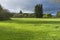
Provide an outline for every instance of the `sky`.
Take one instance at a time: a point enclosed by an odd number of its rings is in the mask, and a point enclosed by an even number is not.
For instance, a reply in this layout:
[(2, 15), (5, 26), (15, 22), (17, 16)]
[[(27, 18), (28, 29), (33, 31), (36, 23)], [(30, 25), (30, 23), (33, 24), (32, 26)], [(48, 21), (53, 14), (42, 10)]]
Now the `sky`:
[(60, 0), (0, 0), (0, 4), (4, 7), (2, 8), (5, 8), (11, 11), (12, 12), (19, 12), (21, 10), (24, 12), (29, 13), (33, 13), (34, 12), (34, 8), (36, 4), (43, 4), (43, 12), (46, 13), (50, 13), (54, 14), (58, 11), (60, 11)]

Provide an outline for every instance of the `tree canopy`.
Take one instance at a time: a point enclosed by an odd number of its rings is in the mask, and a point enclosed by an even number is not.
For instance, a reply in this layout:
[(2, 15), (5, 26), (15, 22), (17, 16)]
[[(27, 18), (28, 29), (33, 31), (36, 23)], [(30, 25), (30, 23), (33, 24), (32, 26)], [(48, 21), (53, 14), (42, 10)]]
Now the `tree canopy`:
[(43, 8), (42, 4), (38, 4), (36, 5), (34, 11), (35, 9), (35, 14), (36, 18), (42, 18), (43, 16)]
[(6, 20), (10, 19), (9, 15), (8, 14), (9, 12), (7, 10), (3, 9), (3, 8), (0, 4), (0, 20)]

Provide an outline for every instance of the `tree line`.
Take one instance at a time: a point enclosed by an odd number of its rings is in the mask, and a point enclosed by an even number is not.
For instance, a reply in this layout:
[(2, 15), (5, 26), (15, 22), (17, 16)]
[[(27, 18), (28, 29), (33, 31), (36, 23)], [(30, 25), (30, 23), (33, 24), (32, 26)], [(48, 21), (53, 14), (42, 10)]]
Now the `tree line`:
[(48, 13), (44, 14), (43, 11), (43, 5), (41, 4), (39, 4), (35, 5), (34, 9), (34, 13), (23, 13), (21, 9), (19, 13), (13, 13), (6, 9), (2, 9), (4, 8), (0, 5), (0, 20), (10, 20), (10, 18), (55, 18), (60, 17), (60, 11), (58, 12), (57, 12), (56, 16), (54, 16), (50, 13)]

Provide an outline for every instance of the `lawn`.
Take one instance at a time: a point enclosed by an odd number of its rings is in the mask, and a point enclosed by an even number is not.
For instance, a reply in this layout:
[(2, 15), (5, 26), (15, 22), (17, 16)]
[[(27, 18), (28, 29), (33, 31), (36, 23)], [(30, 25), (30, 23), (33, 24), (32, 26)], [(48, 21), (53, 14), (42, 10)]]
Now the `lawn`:
[(4, 21), (0, 21), (0, 40), (60, 40), (60, 19), (58, 18), (12, 18), (12, 20)]

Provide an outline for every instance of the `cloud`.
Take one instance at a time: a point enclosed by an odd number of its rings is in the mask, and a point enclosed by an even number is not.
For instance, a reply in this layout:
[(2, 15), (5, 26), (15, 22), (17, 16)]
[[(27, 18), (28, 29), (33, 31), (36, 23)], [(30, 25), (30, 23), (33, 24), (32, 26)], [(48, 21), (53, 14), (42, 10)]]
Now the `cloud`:
[(16, 11), (21, 10), (25, 11), (24, 10), (26, 11), (27, 10), (29, 10), (29, 11), (33, 9), (34, 5), (36, 2), (37, 1), (31, 0), (0, 0), (0, 3), (6, 8), (10, 10), (18, 12)]
[(50, 0), (50, 2), (53, 2), (60, 3), (60, 0)]
[(34, 12), (34, 6), (37, 4), (43, 4), (44, 13), (45, 12), (49, 12), (54, 11), (52, 12), (60, 10), (60, 2), (59, 4), (60, 0), (0, 0), (0, 4), (5, 8), (10, 10), (11, 11), (15, 12), (19, 12), (19, 10), (22, 10), (24, 12)]

